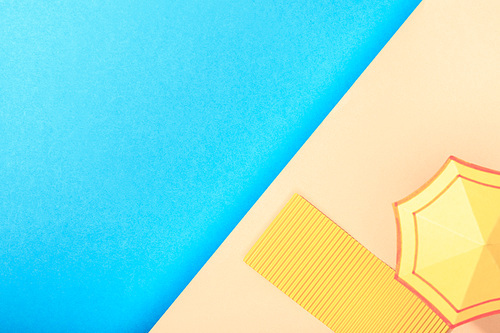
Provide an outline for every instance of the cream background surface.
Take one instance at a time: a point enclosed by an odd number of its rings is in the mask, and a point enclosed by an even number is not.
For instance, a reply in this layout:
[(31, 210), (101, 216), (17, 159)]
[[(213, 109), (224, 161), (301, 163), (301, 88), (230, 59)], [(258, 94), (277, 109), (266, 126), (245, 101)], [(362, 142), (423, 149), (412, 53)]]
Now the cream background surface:
[[(396, 265), (396, 226), (391, 204), (414, 191), (434, 174), (450, 155), (490, 168), (500, 170), (500, 18), (500, 2), (496, 0), (424, 0), (417, 8), (325, 120), (242, 220), (231, 234), (150, 332), (331, 332), (328, 328), (304, 310), (243, 262), (244, 256), (294, 193), (299, 193), (391, 267)], [(454, 332), (500, 332), (500, 314), (455, 328)]]

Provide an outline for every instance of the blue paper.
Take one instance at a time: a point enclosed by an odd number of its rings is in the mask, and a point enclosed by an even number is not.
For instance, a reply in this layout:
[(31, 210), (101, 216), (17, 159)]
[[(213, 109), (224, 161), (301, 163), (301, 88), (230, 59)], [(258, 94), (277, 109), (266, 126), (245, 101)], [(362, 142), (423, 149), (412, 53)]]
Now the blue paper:
[(184, 0), (154, 1), (5, 1), (0, 2), (0, 332), (145, 332), (150, 329), (385, 44), (420, 1), (415, 0), (289, 1), (204, 1)]

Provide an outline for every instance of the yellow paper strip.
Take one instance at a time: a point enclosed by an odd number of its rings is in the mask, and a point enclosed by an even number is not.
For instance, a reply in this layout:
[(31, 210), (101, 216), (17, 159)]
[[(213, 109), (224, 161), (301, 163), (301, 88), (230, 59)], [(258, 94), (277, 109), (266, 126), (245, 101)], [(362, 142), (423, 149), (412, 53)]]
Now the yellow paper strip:
[(253, 247), (244, 259), (246, 263), (336, 333), (371, 332), (448, 332), (448, 326), (424, 303), (410, 291), (394, 279), (394, 271), (298, 194), (294, 195)]

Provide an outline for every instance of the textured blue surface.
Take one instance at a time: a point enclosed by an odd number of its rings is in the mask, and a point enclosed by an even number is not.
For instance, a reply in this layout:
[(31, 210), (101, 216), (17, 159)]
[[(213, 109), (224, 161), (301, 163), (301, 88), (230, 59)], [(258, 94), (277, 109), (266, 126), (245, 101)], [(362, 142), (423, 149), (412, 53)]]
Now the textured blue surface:
[(285, 1), (206, 1), (185, 0), (155, 1), (0, 1), (0, 332), (146, 332), (173, 301), (416, 6), (419, 0)]

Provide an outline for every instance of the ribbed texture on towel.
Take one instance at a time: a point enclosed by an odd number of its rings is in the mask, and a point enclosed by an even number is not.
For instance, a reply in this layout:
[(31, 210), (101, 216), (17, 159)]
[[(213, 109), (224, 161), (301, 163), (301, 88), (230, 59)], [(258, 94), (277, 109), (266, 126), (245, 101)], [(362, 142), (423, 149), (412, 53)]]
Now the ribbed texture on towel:
[(265, 278), (336, 333), (392, 332), (448, 332), (448, 326), (419, 298), (394, 279), (394, 271), (298, 194), (294, 195), (246, 256), (243, 260)]

